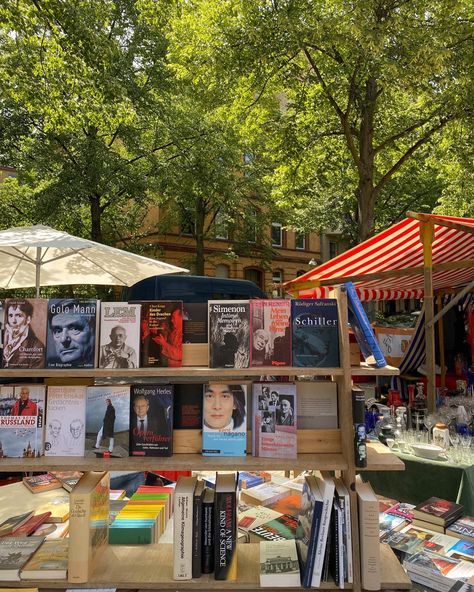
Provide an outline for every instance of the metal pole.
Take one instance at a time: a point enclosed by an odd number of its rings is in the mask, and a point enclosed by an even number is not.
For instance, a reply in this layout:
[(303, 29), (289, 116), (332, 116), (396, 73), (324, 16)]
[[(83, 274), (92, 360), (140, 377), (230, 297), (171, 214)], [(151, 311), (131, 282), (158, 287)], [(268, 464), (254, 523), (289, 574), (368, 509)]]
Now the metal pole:
[(36, 264), (35, 275), (36, 297), (39, 298), (40, 294), (40, 284), (41, 262), (41, 251), (42, 251), (41, 247), (37, 247), (36, 250), (36, 261), (35, 266)]

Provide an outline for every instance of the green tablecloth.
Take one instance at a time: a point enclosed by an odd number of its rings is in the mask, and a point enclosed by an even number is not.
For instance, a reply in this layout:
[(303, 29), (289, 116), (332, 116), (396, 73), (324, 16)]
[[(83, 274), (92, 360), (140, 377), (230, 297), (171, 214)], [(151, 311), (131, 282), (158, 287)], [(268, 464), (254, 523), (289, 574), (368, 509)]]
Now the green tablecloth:
[(405, 471), (368, 471), (363, 473), (363, 479), (370, 482), (376, 493), (401, 501), (417, 504), (432, 496), (441, 498), (460, 503), (464, 506), (466, 515), (474, 516), (474, 465), (465, 465), (453, 464), (447, 461), (430, 461), (411, 455), (398, 453), (398, 456), (405, 462)]

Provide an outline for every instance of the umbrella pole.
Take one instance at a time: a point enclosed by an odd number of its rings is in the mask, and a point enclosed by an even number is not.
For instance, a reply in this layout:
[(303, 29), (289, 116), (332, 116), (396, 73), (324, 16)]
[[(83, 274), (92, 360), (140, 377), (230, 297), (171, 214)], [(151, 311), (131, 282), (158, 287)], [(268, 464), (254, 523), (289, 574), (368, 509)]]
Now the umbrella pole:
[(42, 251), (41, 247), (37, 247), (36, 250), (35, 277), (36, 294), (36, 298), (40, 298), (40, 283), (41, 261), (41, 251)]
[(433, 286), (432, 279), (433, 275), (432, 252), (432, 245), (434, 238), (434, 225), (432, 220), (426, 222), (424, 221), (420, 223), (420, 237), (423, 245), (424, 263), (424, 294), (425, 316), (425, 339), (426, 359), (427, 381), (427, 398), (428, 410), (431, 414), (436, 410), (435, 363), (435, 327), (432, 321), (434, 317), (434, 307)]

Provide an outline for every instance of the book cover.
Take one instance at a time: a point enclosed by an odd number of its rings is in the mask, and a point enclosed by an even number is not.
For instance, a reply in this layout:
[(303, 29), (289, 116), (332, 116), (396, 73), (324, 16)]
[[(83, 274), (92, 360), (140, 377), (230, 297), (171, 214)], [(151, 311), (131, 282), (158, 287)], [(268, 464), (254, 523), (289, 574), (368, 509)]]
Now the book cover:
[(361, 571), (361, 578), (362, 588), (369, 590), (380, 590), (380, 555), (379, 532), (379, 520), (378, 501), (369, 483), (357, 482), (356, 489), (358, 499), (359, 517), (360, 541)]
[(86, 386), (49, 386), (48, 388), (45, 436), (45, 456), (83, 456), (85, 447), (86, 392)]
[(353, 567), (352, 544), (352, 532), (351, 511), (351, 507), (349, 491), (341, 478), (334, 478), (335, 486), (335, 496), (343, 513), (342, 521), (344, 554), (344, 580), (349, 583), (353, 583)]
[(329, 549), (329, 570), (337, 586), (342, 589), (344, 588), (344, 561), (343, 538), (343, 517), (341, 508), (337, 500), (335, 498), (332, 505), (331, 528), (331, 533)]
[(250, 542), (259, 542), (263, 539), (270, 541), (290, 540), (296, 538), (296, 535), (298, 523), (298, 517), (286, 514), (283, 514), (265, 523), (251, 527), (248, 531)]
[(174, 394), (173, 421), (174, 429), (202, 429), (203, 383), (183, 383), (181, 384), (174, 384)]
[(53, 473), (61, 482), (62, 486), (66, 491), (71, 492), (80, 479), (84, 473), (81, 471), (54, 471)]
[(130, 456), (171, 456), (173, 451), (173, 385), (158, 385), (148, 384), (146, 385), (135, 385), (131, 386), (130, 409)]
[(237, 579), (237, 481), (235, 473), (218, 473), (216, 478), (215, 499), (215, 537), (214, 541), (215, 555), (214, 561), (215, 569), (214, 571), (216, 580), (223, 580), (232, 581)]
[(26, 487), (33, 493), (39, 493), (50, 490), (54, 489), (58, 489), (62, 488), (62, 484), (60, 480), (56, 478), (53, 474), (49, 473), (45, 473), (45, 474), (23, 477), (23, 482)]
[(297, 417), (296, 410), (297, 406), (296, 385), (292, 383), (253, 383), (252, 399), (253, 403), (253, 420), (252, 433), (253, 455), (258, 457), (279, 458), (297, 458)]
[(208, 366), (209, 360), (208, 331), (208, 307), (207, 302), (188, 303), (184, 301), (183, 306), (183, 358), (182, 362), (183, 366)]
[(338, 427), (337, 382), (327, 381), (300, 381), (296, 381), (297, 401), (297, 420), (299, 429), (332, 429)]
[(246, 438), (247, 416), (246, 408), (247, 392), (247, 385), (241, 384), (208, 383), (203, 386), (203, 416), (202, 439), (202, 454), (206, 456), (246, 456)]
[[(443, 589), (450, 589), (454, 580), (459, 580), (466, 581), (474, 576), (474, 564), (451, 557), (442, 556), (424, 551), (416, 553), (404, 560), (403, 565), (406, 569), (411, 579), (417, 581), (416, 576), (424, 576), (433, 582), (441, 585), (445, 584), (448, 587)], [(431, 588), (439, 589), (432, 585)]]
[(202, 507), (202, 529), (201, 546), (202, 560), (201, 567), (202, 573), (206, 574), (213, 573), (214, 569), (214, 499), (215, 491), (211, 488), (205, 487), (203, 496)]
[(140, 367), (178, 367), (182, 366), (183, 320), (183, 303), (179, 301), (146, 301), (141, 303), (140, 354)]
[(43, 538), (21, 537), (8, 537), (0, 539), (0, 580), (7, 581), (20, 581), (20, 571), (43, 542)]
[[(245, 510), (238, 512), (238, 521), (237, 525), (239, 530), (247, 534), (250, 529), (254, 528), (280, 517), (282, 513), (267, 507), (257, 505), (259, 506), (252, 506)], [(247, 538), (250, 539), (249, 535)]]
[(46, 387), (42, 385), (29, 384), (18, 386), (0, 386), (0, 457), (34, 458), (44, 455), (44, 430), (45, 396)]
[(174, 496), (173, 531), (173, 579), (178, 580), (188, 580), (192, 579), (192, 554), (193, 532), (193, 502), (194, 492), (197, 481), (197, 477), (189, 476), (180, 476), (177, 482)]
[(33, 534), (40, 526), (50, 518), (52, 512), (44, 512), (46, 513), (36, 514), (32, 515), (29, 519), (20, 526), (12, 531), (11, 536), (29, 536)]
[(141, 305), (124, 302), (102, 302), (100, 308), (100, 334), (99, 367), (115, 369), (138, 368), (140, 344), (140, 315)]
[(339, 367), (339, 342), (337, 301), (333, 299), (293, 299), (291, 303), (292, 333), (292, 353), (293, 367)]
[(70, 519), (68, 579), (69, 583), (84, 583), (90, 580), (93, 564), (104, 549), (108, 541), (109, 490), (110, 486), (109, 472), (92, 471), (85, 473), (70, 495)]
[(280, 299), (265, 300), (253, 299), (250, 303), (250, 315), (252, 331), (251, 336), (250, 367), (267, 366), (291, 366), (291, 311), (290, 300)]
[(201, 577), (202, 571), (202, 546), (201, 542), (203, 523), (202, 513), (204, 489), (204, 481), (198, 480), (194, 491), (193, 502), (193, 517), (192, 566), (192, 577), (197, 578)]
[(86, 388), (86, 427), (85, 456), (102, 456), (104, 451), (110, 452), (111, 456), (120, 457), (129, 457), (130, 400), (130, 386), (95, 386)]
[(399, 530), (404, 527), (407, 523), (407, 519), (400, 516), (397, 516), (386, 513), (379, 513), (379, 531), (380, 537), (391, 531)]
[(300, 573), (295, 540), (281, 540), (279, 541), (261, 541), (259, 558), (260, 568), (260, 587), (300, 587)]
[(413, 508), (413, 517), (440, 525), (447, 525), (460, 517), (464, 509), (462, 505), (450, 501), (435, 497), (431, 497)]
[(412, 510), (414, 509), (415, 505), (404, 502), (398, 502), (386, 510), (386, 513), (389, 514), (407, 519), (408, 520), (413, 520), (413, 515)]
[(96, 359), (96, 339), (98, 303), (95, 299), (79, 299), (49, 299), (48, 304), (46, 363), (46, 368), (94, 368)]
[(290, 494), (274, 502), (267, 504), (266, 508), (274, 510), (283, 514), (288, 514), (294, 516), (298, 516), (301, 509), (301, 504), (302, 492), (296, 493), (289, 492)]
[(210, 300), (208, 304), (209, 308), (208, 326), (209, 334), (209, 368), (248, 368), (250, 363), (250, 305), (248, 300), (228, 300), (222, 301)]
[(67, 575), (68, 561), (68, 551), (69, 543), (68, 539), (55, 540), (45, 541), (41, 546), (21, 570), (20, 575), (21, 580), (36, 580), (65, 579)]
[(47, 299), (6, 298), (4, 306), (3, 356), (3, 368), (15, 369), (44, 368), (45, 363), (47, 314)]
[(453, 523), (446, 529), (446, 533), (455, 536), (474, 542), (474, 518), (469, 516), (464, 516)]
[(0, 524), (0, 537), (3, 537), (12, 534), (14, 530), (19, 528), (27, 522), (33, 515), (33, 511), (29, 511), (24, 513), (10, 517), (1, 523)]
[(291, 491), (289, 488), (282, 485), (277, 484), (271, 483), (264, 483), (255, 487), (241, 491), (240, 498), (241, 501), (249, 504), (266, 506), (290, 495)]
[(333, 477), (326, 472), (319, 472), (315, 475), (311, 476), (317, 483), (323, 501), (320, 525), (317, 535), (314, 564), (313, 568), (312, 585), (318, 587), (321, 581), (328, 536), (330, 528), (331, 515), (333, 504), (335, 485)]

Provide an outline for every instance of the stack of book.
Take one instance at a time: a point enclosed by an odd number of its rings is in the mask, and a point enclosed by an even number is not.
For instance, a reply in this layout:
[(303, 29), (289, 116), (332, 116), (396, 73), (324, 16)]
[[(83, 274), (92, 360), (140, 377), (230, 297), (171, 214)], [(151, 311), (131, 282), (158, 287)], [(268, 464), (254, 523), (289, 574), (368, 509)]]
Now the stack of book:
[(413, 508), (413, 524), (420, 527), (444, 533), (446, 528), (461, 517), (463, 513), (463, 506), (450, 501), (435, 497), (431, 497)]

